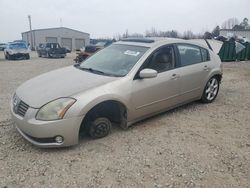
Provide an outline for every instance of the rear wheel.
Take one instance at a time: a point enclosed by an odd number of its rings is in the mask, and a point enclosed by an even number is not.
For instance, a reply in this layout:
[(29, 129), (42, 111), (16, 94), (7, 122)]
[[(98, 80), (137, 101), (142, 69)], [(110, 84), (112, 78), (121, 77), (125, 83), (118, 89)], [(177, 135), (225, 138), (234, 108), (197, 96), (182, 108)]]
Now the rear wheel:
[(100, 118), (97, 118), (93, 121), (90, 123), (89, 131), (88, 131), (90, 136), (95, 139), (104, 137), (108, 135), (111, 131), (112, 125), (111, 121), (107, 118), (103, 117), (98, 117)]
[(48, 52), (47, 51), (46, 57), (49, 58), (51, 57), (50, 53)]
[(214, 101), (218, 94), (219, 90), (219, 81), (217, 77), (212, 77), (207, 83), (205, 88), (203, 92), (203, 94), (201, 100), (204, 103), (210, 103)]

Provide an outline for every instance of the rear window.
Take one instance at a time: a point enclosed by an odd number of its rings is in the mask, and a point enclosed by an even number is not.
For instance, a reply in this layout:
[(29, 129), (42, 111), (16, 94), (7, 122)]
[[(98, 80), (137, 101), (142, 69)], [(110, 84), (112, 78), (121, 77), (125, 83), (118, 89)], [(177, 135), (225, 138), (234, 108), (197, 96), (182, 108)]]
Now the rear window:
[(185, 66), (194, 64), (199, 63), (203, 61), (200, 48), (196, 46), (185, 44), (180, 44), (182, 45), (177, 45), (179, 51), (180, 57), (181, 62), (182, 66)]
[(201, 50), (202, 58), (203, 62), (210, 61), (210, 58), (208, 50), (207, 50), (203, 48), (201, 48)]
[(60, 48), (59, 44), (55, 43), (47, 43), (46, 46), (48, 48)]

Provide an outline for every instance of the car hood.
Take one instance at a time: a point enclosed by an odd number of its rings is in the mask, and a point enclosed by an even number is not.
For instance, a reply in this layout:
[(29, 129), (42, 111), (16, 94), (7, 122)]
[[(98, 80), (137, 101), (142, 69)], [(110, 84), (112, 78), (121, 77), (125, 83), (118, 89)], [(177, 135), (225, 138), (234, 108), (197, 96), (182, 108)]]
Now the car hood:
[(29, 80), (24, 83), (17, 89), (16, 94), (19, 98), (30, 106), (34, 108), (39, 108), (43, 105), (55, 99), (62, 97), (68, 97), (73, 95), (99, 86), (113, 81), (120, 78), (100, 75), (78, 69), (74, 66), (70, 66), (46, 73)]
[(29, 49), (25, 48), (16, 48), (12, 49), (8, 49), (11, 50), (13, 54), (20, 53), (29, 53)]

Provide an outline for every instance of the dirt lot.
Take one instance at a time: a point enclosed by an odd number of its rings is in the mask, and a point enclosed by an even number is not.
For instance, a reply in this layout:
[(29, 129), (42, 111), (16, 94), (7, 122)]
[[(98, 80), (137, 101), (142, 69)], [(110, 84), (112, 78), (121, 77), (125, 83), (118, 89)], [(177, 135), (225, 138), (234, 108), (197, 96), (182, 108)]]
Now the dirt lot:
[(51, 59), (39, 58), (32, 54), (31, 60), (15, 61), (4, 61), (2, 51), (0, 57), (0, 179), (0, 187), (106, 187), (110, 188), (123, 187), (250, 187), (250, 62), (224, 63), (224, 77), (220, 92), (216, 101), (212, 104), (204, 105), (196, 102), (157, 116), (136, 124), (125, 131), (118, 128), (114, 129), (111, 135), (103, 139), (95, 140), (88, 138), (81, 139), (80, 144), (74, 147), (63, 149), (40, 149), (31, 145), (20, 136), (14, 128), (9, 111), (9, 101), (16, 88), (24, 81), (35, 76), (53, 69), (71, 65), (74, 54), (69, 55), (64, 59)]

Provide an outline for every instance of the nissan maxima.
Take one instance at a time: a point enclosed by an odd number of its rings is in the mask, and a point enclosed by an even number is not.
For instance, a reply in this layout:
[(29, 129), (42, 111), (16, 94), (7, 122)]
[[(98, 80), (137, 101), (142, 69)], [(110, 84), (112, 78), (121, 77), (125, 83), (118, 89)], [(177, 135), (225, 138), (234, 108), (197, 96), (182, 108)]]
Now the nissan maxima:
[(40, 147), (61, 147), (74, 145), (78, 143), (81, 133), (87, 133), (93, 138), (101, 138), (107, 136), (111, 131), (112, 125), (118, 125), (125, 130), (131, 125), (138, 121), (187, 103), (198, 100), (204, 103), (211, 103), (216, 99), (219, 89), (222, 77), (222, 68), (220, 59), (214, 52), (207, 47), (188, 40), (172, 39), (153, 39), (143, 38), (141, 39), (125, 39), (115, 43), (99, 51), (80, 64), (73, 65), (46, 73), (27, 81), (18, 87), (11, 101), (11, 113), (17, 129), (24, 138), (33, 144)]

